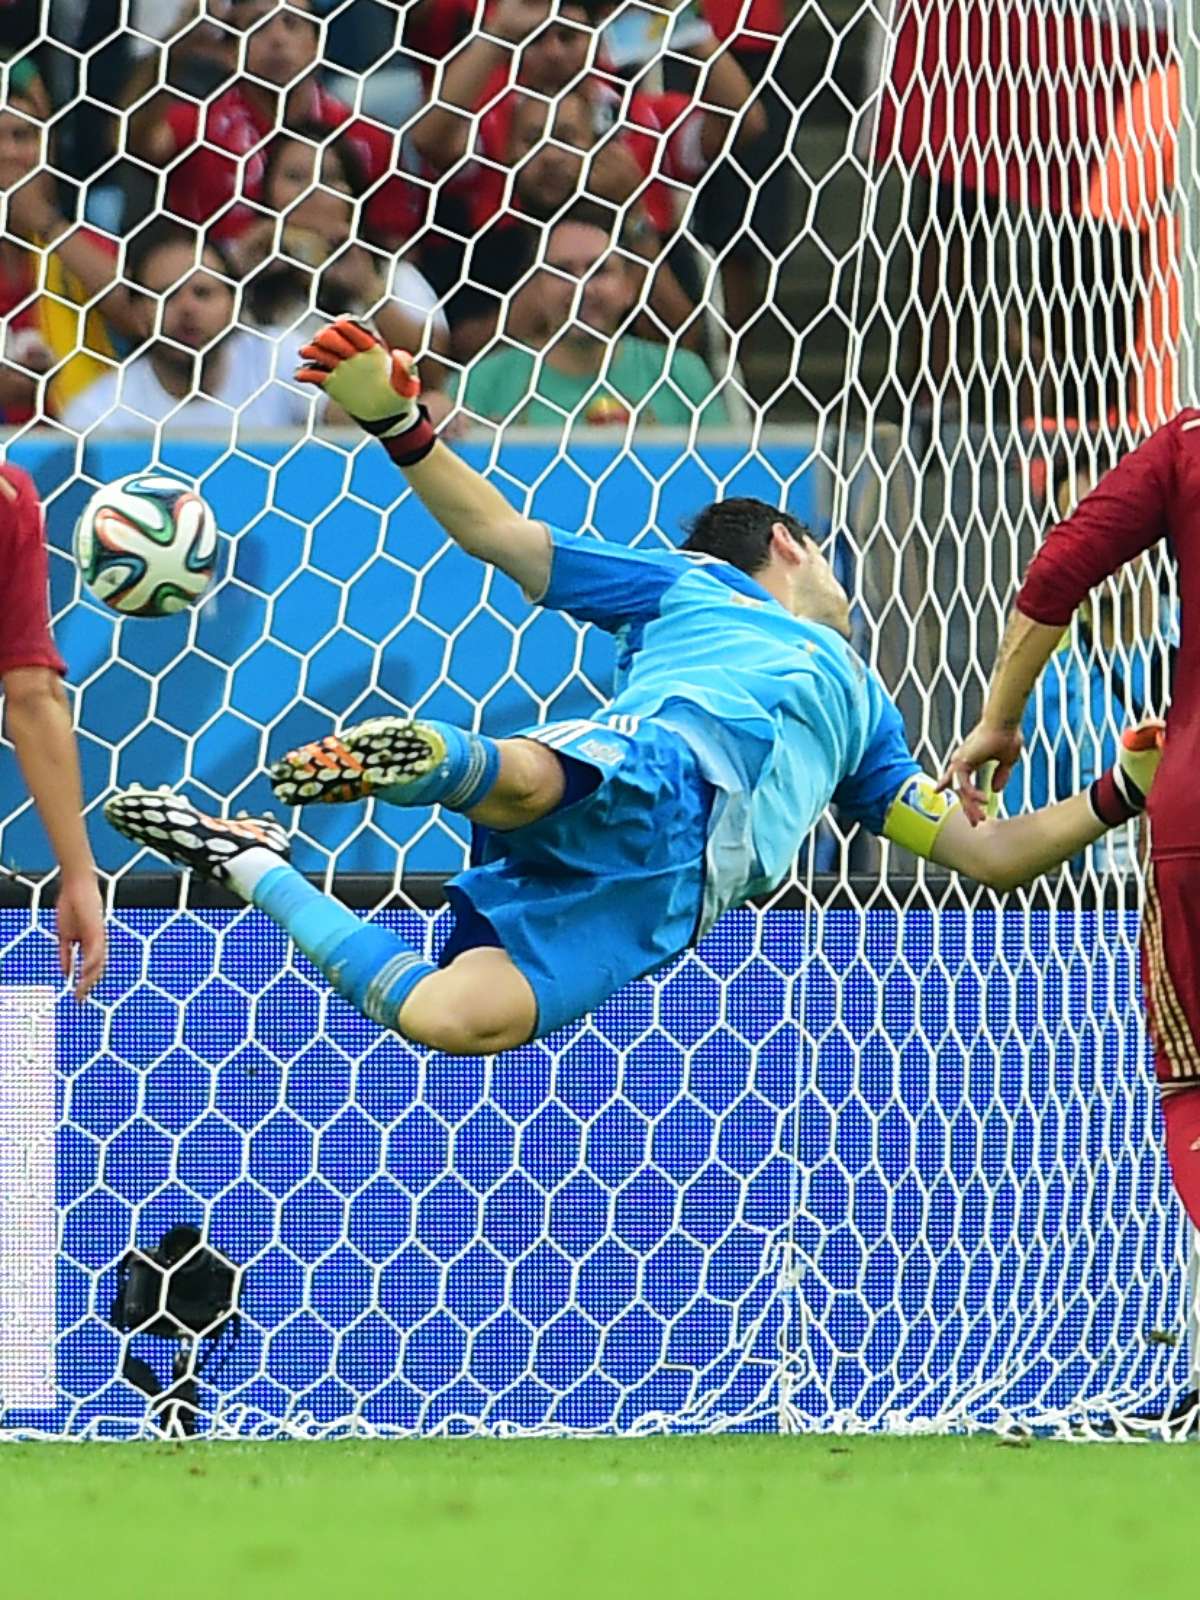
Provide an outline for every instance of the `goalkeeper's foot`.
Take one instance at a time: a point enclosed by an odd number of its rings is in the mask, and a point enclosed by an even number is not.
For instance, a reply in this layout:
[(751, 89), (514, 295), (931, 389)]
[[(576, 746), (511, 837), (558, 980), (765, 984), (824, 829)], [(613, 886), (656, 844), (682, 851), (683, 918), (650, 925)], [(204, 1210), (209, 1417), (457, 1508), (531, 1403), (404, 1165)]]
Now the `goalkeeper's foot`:
[(286, 805), (358, 801), (385, 789), (392, 789), (428, 776), (447, 759), (446, 740), (433, 724), (380, 716), (291, 752), (271, 767), (268, 774), (276, 797)]
[(289, 837), (283, 825), (269, 815), (253, 817), (243, 812), (231, 820), (204, 814), (187, 799), (164, 786), (153, 790), (134, 784), (116, 794), (104, 804), (105, 818), (123, 835), (158, 852), (172, 862), (215, 882), (226, 882), (229, 863), (250, 848), (267, 848), (285, 862), (289, 855)]

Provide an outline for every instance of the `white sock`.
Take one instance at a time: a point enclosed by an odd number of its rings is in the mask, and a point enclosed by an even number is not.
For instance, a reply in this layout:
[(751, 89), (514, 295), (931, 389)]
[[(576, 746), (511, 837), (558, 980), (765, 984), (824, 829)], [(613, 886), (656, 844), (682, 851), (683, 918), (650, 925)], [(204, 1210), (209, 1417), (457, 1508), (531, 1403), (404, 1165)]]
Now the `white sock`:
[(225, 870), (228, 881), (235, 891), (248, 902), (252, 902), (255, 889), (267, 873), (282, 865), (286, 865), (279, 854), (263, 846), (251, 846), (232, 859)]

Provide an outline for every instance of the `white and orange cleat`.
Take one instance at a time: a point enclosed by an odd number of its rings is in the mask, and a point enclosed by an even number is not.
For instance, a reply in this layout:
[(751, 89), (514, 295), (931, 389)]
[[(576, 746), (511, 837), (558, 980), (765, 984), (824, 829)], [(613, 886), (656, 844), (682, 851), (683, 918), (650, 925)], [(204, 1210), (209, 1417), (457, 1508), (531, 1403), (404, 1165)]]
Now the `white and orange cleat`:
[(190, 800), (165, 786), (154, 790), (135, 784), (114, 794), (105, 804), (103, 813), (112, 826), (125, 836), (158, 852), (170, 861), (214, 882), (226, 882), (229, 863), (250, 848), (266, 848), (286, 863), (291, 852), (287, 830), (270, 814), (257, 817), (244, 813), (229, 819), (203, 814)]
[(294, 750), (270, 767), (269, 778), (276, 797), (285, 805), (360, 801), (382, 790), (413, 783), (437, 770), (447, 757), (446, 741), (436, 725), (394, 717), (377, 717)]

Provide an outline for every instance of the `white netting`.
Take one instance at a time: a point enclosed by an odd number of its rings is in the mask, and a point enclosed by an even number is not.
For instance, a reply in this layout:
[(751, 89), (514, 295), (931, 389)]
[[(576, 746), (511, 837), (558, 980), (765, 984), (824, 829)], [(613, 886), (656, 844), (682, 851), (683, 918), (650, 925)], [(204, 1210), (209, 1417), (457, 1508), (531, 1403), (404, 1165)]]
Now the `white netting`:
[[(101, 821), (112, 785), (167, 781), (229, 808), (270, 806), (264, 762), (335, 724), (400, 707), (504, 733), (536, 719), (588, 715), (606, 696), (612, 650), (452, 550), (385, 461), (289, 382), (297, 347), (321, 310), (356, 309), (423, 353), (425, 378), (467, 455), (536, 516), (626, 542), (662, 540), (714, 495), (757, 493), (835, 534), (863, 648), (896, 692), (918, 758), (932, 769), (975, 714), (1016, 578), (1050, 512), (1185, 397), (1179, 309), (1191, 272), (1195, 35), (1144, 2), (901, 0), (622, 9), (523, 0), (163, 5), (32, 3), (0, 8), (3, 352), (0, 387), (9, 458), (32, 470), (47, 503), (57, 637), (70, 665), (96, 851), (115, 888), (111, 967), (95, 1005), (56, 1000), (45, 843), (5, 745), (0, 849), (15, 886), (0, 922), (0, 1425), (14, 1431), (123, 1433), (152, 1427), (128, 1354), (169, 1375), (171, 1345), (110, 1326), (118, 1261), (185, 1222), (241, 1268), (243, 1334), (200, 1375), (201, 1427), (229, 1431), (1062, 1425), (1164, 1401), (1186, 1378), (1184, 1233), (1161, 1151), (1136, 987), (1137, 872), (1125, 839), (1071, 867), (1046, 902), (977, 898), (827, 825), (771, 908), (734, 913), (694, 953), (555, 1038), (486, 1062), (424, 1055), (353, 1014), (263, 918), (172, 887)], [(93, 486), (156, 461), (197, 478), (228, 541), (214, 600), (182, 619), (119, 623), (81, 596), (67, 546), (72, 518)], [(1073, 629), (1036, 700), (1017, 805), (1086, 783), (1128, 714), (1160, 705), (1174, 594), (1156, 559)], [(423, 892), (464, 860), (463, 828), (439, 814), (336, 807), (296, 817), (296, 864), (434, 947), (446, 930)]]

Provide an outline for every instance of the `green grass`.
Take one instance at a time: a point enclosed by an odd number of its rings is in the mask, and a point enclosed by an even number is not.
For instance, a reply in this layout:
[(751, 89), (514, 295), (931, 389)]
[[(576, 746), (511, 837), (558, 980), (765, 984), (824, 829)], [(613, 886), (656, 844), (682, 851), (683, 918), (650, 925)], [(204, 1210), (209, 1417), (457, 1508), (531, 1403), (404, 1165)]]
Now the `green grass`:
[(7, 1600), (318, 1600), (473, 1598), (745, 1600), (747, 1596), (921, 1597), (925, 1600), (1042, 1596), (1092, 1600), (1194, 1600), (1198, 1584), (1195, 1527), (1200, 1452), (1189, 1446), (1009, 1445), (992, 1440), (727, 1436), (610, 1441), (485, 1440), (323, 1443), (0, 1445), (0, 1594)]

